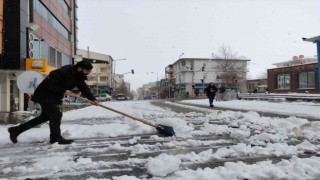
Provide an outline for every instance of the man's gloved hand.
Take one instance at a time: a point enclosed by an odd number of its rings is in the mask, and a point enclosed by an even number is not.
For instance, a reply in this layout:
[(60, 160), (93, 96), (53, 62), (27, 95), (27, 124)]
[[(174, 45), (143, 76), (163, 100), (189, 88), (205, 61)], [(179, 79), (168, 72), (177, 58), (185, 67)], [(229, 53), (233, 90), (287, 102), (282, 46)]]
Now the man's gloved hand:
[(64, 95), (69, 96), (75, 96), (75, 94), (71, 91), (70, 90), (66, 90), (64, 94)]
[[(71, 91), (70, 90), (66, 90), (64, 94), (67, 96), (71, 96), (81, 98), (79, 94), (75, 94)], [(100, 104), (99, 103), (97, 100), (92, 100), (94, 101), (90, 101), (91, 104), (96, 106)]]

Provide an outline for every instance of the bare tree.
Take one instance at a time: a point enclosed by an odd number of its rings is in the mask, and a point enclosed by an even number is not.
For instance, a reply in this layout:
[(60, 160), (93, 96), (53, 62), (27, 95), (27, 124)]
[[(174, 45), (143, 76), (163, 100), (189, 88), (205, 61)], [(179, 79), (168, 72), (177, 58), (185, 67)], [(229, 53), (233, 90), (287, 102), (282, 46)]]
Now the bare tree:
[(130, 92), (129, 92), (127, 87), (125, 83), (126, 82), (121, 82), (121, 83), (117, 88), (117, 92), (120, 93), (121, 93), (127, 96)]
[(243, 66), (240, 66), (239, 61), (239, 59), (245, 59), (245, 57), (243, 56), (238, 56), (236, 52), (235, 52), (228, 46), (222, 45), (219, 49), (217, 54), (212, 53), (212, 57), (215, 59), (218, 59), (218, 67), (217, 65), (218, 71), (218, 75), (221, 80), (223, 84), (233, 84), (238, 83), (240, 79), (243, 79), (243, 75), (244, 71)]
[(117, 88), (117, 92), (121, 94), (123, 94), (128, 97), (133, 98), (133, 92), (135, 91), (130, 92), (128, 88), (127, 87), (125, 82), (122, 82)]

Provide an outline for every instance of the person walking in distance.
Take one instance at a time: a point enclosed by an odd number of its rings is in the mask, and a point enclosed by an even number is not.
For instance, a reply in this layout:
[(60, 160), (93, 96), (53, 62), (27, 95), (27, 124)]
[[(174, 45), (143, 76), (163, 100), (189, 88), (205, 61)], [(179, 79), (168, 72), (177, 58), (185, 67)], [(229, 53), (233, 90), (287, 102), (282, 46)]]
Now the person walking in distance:
[(216, 91), (218, 90), (217, 87), (212, 83), (214, 82), (210, 82), (210, 83), (205, 89), (206, 94), (209, 100), (209, 103), (210, 107), (213, 107), (213, 101), (215, 97)]
[(82, 94), (90, 100), (93, 101), (92, 105), (98, 105), (98, 101), (97, 101), (85, 82), (87, 80), (87, 76), (91, 71), (93, 67), (89, 61), (81, 61), (74, 65), (67, 65), (53, 71), (42, 81), (36, 89), (31, 99), (31, 100), (40, 104), (42, 111), (39, 117), (30, 120), (17, 126), (11, 127), (7, 129), (10, 135), (10, 139), (12, 143), (16, 143), (19, 141), (17, 139), (20, 134), (36, 126), (45, 122), (49, 121), (50, 133), (50, 143), (52, 144), (57, 142), (59, 144), (71, 144), (74, 140), (65, 139), (61, 136), (61, 132), (60, 125), (61, 125), (62, 113), (60, 107), (63, 101), (62, 100), (64, 96), (76, 96), (71, 90), (76, 87), (80, 90)]

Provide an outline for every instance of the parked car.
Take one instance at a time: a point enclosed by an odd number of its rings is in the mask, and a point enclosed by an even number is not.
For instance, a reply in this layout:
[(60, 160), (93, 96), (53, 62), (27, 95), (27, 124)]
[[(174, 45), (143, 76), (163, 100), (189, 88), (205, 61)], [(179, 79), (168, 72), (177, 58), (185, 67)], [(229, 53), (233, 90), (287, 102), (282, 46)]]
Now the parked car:
[(127, 97), (123, 94), (117, 94), (116, 96), (116, 100), (120, 101), (123, 100), (127, 100)]
[(94, 97), (98, 100), (96, 101), (111, 101), (112, 100), (112, 96), (108, 95), (110, 94), (105, 94), (103, 95), (99, 95)]

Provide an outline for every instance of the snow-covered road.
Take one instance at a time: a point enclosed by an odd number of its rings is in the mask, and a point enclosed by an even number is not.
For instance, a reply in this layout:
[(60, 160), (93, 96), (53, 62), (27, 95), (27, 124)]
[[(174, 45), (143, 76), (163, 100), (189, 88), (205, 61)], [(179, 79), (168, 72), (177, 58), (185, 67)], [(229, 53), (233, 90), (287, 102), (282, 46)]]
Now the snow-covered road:
[[(154, 123), (172, 126), (176, 132), (176, 137), (164, 137), (159, 135), (154, 128), (98, 107), (92, 106), (64, 113), (62, 129), (63, 136), (76, 139), (76, 142), (71, 145), (48, 144), (49, 129), (47, 123), (41, 126), (28, 131), (18, 136), (19, 143), (14, 145), (10, 143), (7, 131), (8, 125), (0, 126), (0, 178), (7, 179), (45, 178), (52, 179), (113, 179), (117, 180), (144, 179), (279, 179), (319, 179), (320, 155), (320, 130), (320, 122), (316, 121), (310, 122), (306, 119), (292, 116), (287, 118), (263, 117), (253, 111), (247, 112), (223, 111), (192, 106), (181, 105), (169, 102), (163, 102), (165, 108), (154, 106), (148, 101), (125, 101), (121, 102), (107, 102), (106, 105), (134, 116), (142, 118)], [(177, 113), (173, 110), (175, 105), (178, 109), (184, 108), (186, 113)], [(308, 104), (300, 107), (309, 108)], [(240, 101), (231, 104), (244, 103)], [(257, 102), (255, 107), (260, 106)], [(304, 112), (308, 112), (307, 108)]]

